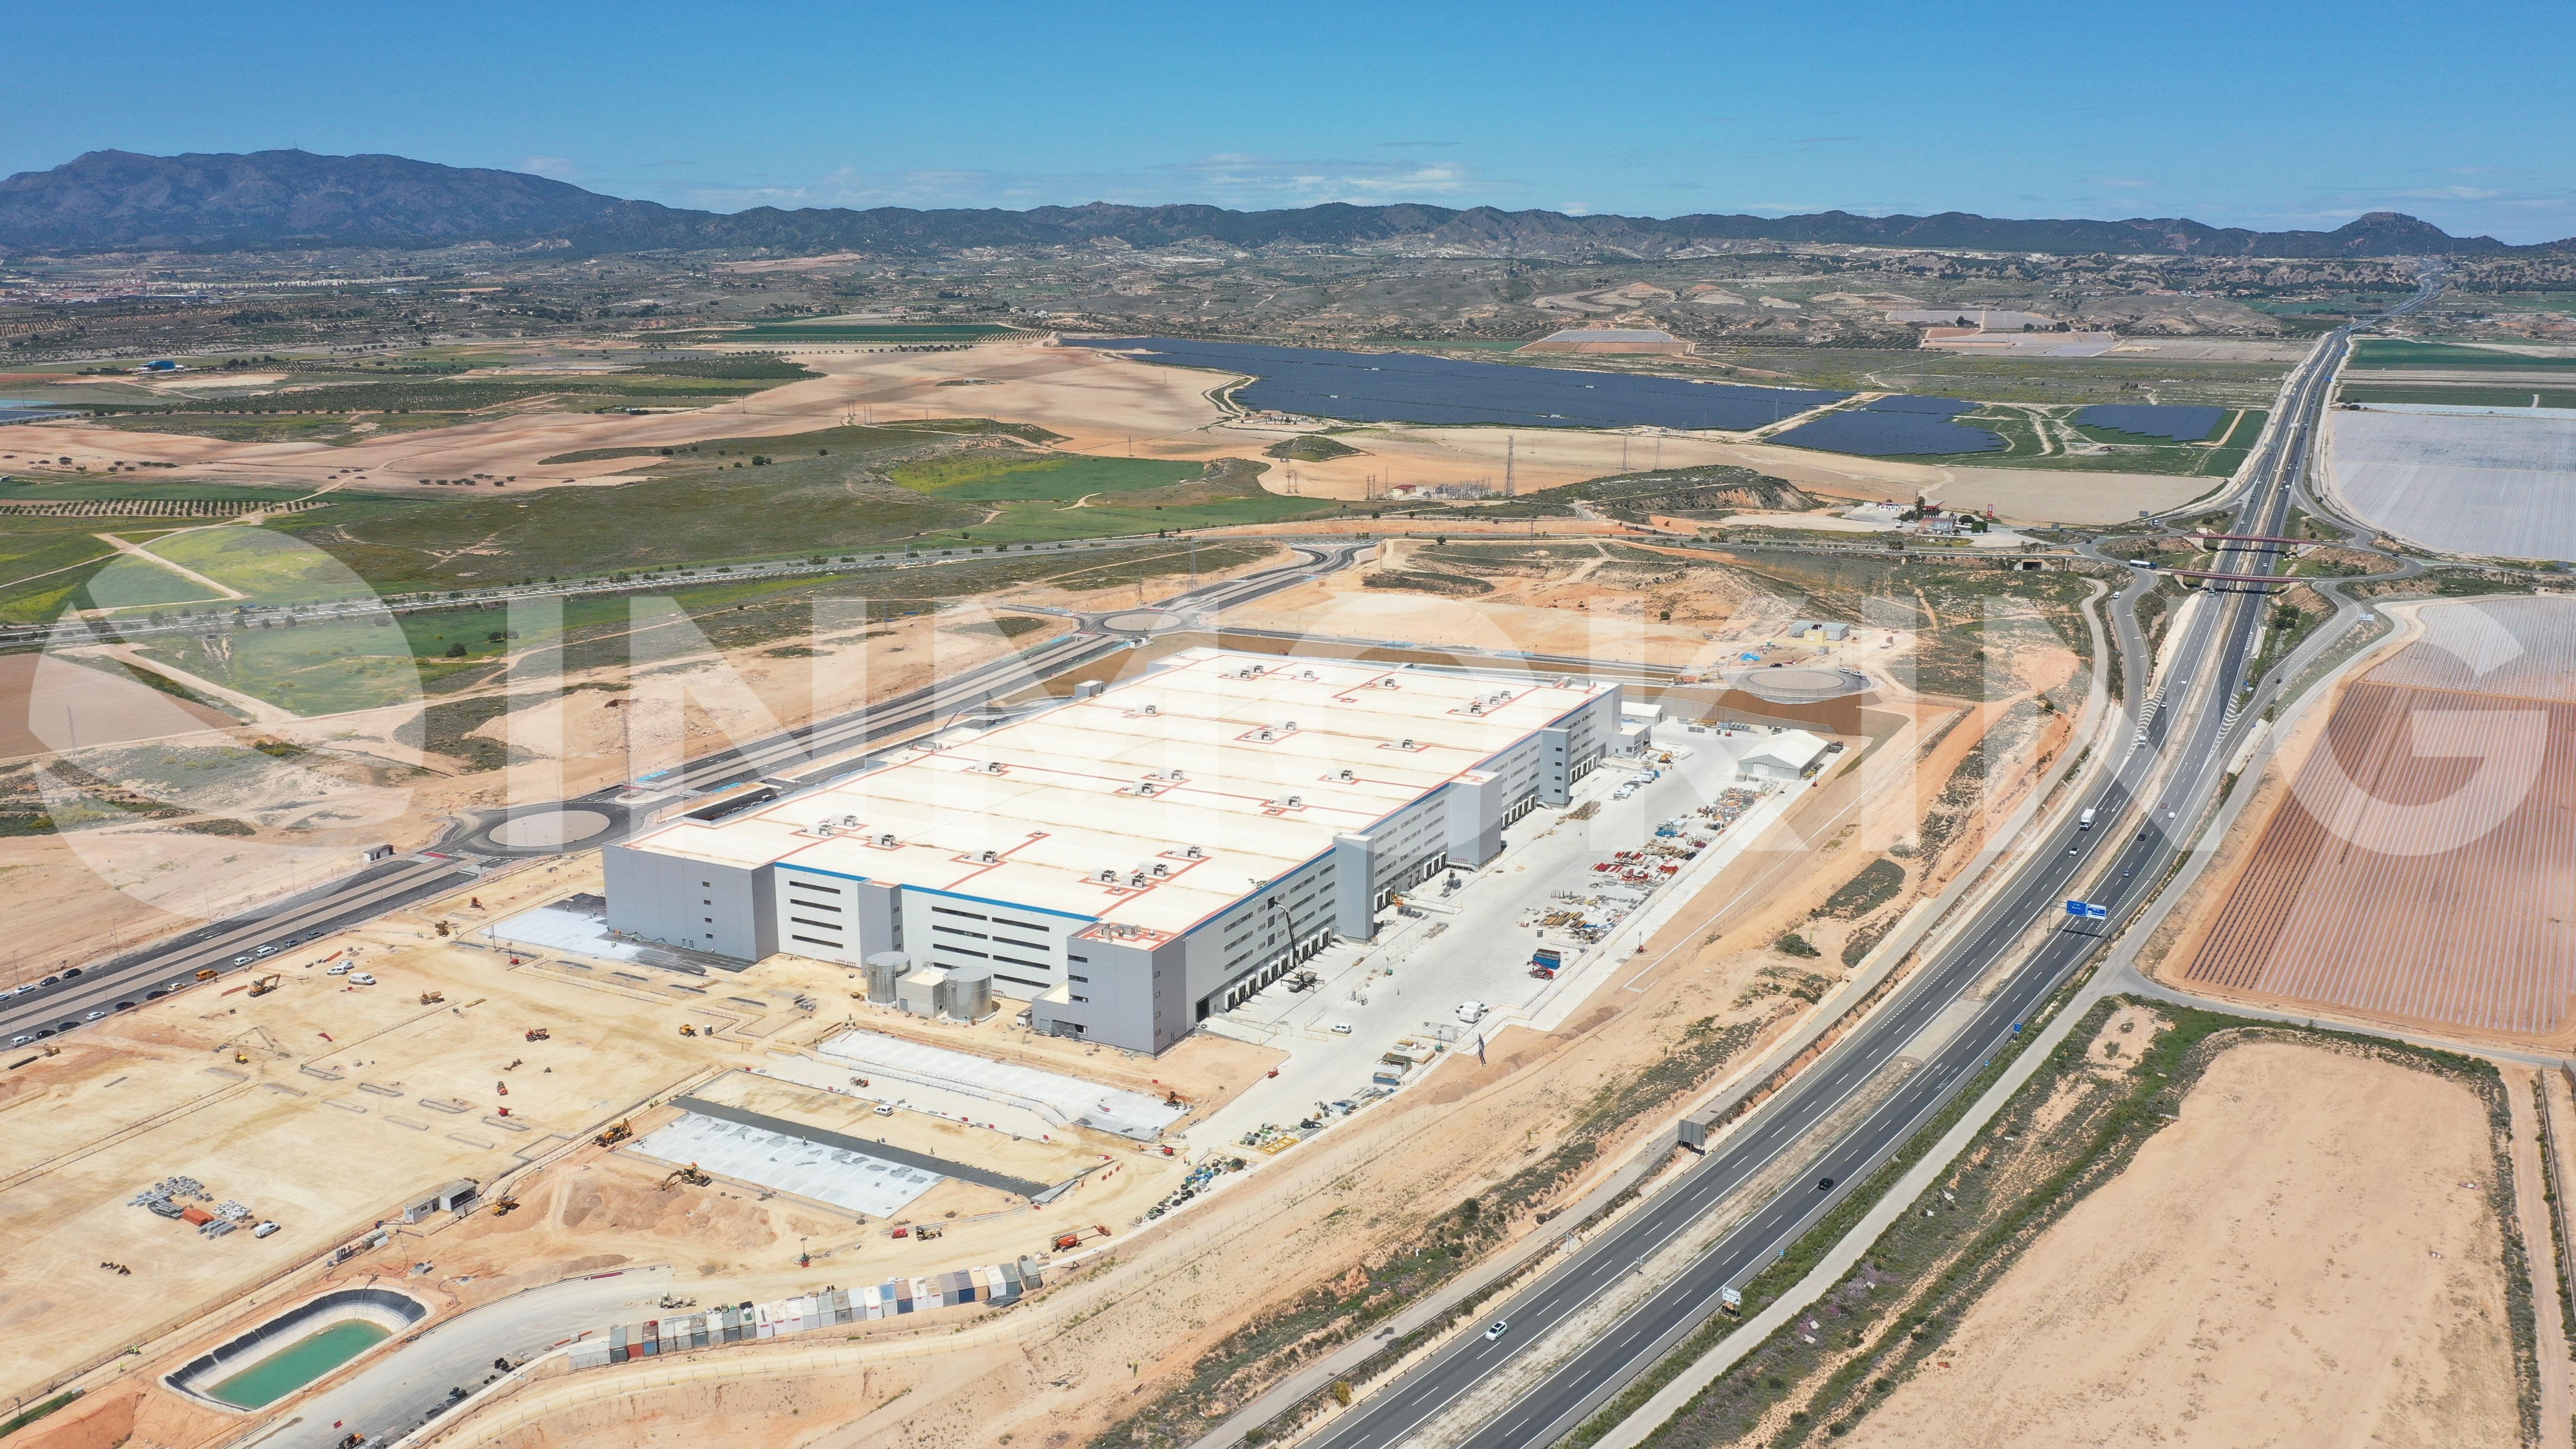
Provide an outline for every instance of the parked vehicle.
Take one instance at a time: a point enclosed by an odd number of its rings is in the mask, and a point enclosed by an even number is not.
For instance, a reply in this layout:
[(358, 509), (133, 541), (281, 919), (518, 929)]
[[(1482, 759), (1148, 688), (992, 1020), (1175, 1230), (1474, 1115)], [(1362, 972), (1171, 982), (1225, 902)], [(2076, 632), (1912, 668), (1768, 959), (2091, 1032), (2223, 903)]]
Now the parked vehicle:
[(327, 969), (326, 975), (333, 976), (340, 976), (349, 974), (354, 968), (354, 962), (344, 961)]
[(1471, 1000), (1460, 1004), (1457, 1009), (1457, 1015), (1462, 1023), (1472, 1025), (1479, 1021), (1489, 1009), (1485, 1003)]
[(348, 979), (353, 983), (362, 986), (371, 986), (377, 984), (377, 979), (367, 972), (353, 972)]

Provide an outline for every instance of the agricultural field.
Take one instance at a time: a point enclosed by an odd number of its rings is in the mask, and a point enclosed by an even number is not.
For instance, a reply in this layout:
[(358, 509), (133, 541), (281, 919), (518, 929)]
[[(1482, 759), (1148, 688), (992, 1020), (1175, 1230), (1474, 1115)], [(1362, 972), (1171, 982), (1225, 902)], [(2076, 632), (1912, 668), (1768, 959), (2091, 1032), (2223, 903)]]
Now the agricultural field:
[[(560, 622), (532, 630), (505, 608), (476, 606), (326, 621), (281, 620), (266, 628), (227, 628), (201, 635), (147, 635), (143, 655), (219, 685), (307, 717), (378, 708), (500, 685), (534, 685), (544, 676), (606, 670), (619, 677), (634, 658), (637, 597), (668, 598), (718, 649), (741, 649), (797, 639), (812, 627), (817, 597), (849, 600), (873, 623), (929, 613), (998, 591), (1043, 586), (1090, 590), (1118, 588), (1198, 571), (1216, 575), (1270, 555), (1266, 543), (1207, 543), (1196, 550), (1165, 544), (961, 561), (933, 568), (724, 582), (699, 574), (639, 579), (635, 593), (585, 595), (562, 600)], [(1004, 616), (994, 627), (1002, 638), (1044, 627), (1022, 616)], [(451, 733), (460, 735), (508, 707), (497, 698), (481, 701), (485, 712)]]
[(2553, 597), (2426, 605), (2417, 616), (2427, 636), (2348, 684), (2277, 765), (2289, 784), (2267, 783), (2258, 837), (2233, 841), (2239, 858), (2174, 971), (2193, 989), (2264, 1004), (2293, 1003), (2457, 1035), (2535, 1044), (2576, 1040), (2563, 927), (2514, 907), (2576, 871), (2564, 819), (2576, 770), (2576, 603)]
[(2540, 353), (2503, 347), (2405, 341), (2385, 338), (2364, 338), (2356, 342), (2350, 368), (2357, 370), (2547, 371), (2576, 373), (2576, 356), (2561, 352)]
[(2465, 383), (2452, 385), (2418, 383), (2404, 384), (2346, 382), (2338, 388), (2337, 397), (2346, 402), (2434, 405), (2464, 407), (2576, 409), (2576, 386), (2556, 387)]

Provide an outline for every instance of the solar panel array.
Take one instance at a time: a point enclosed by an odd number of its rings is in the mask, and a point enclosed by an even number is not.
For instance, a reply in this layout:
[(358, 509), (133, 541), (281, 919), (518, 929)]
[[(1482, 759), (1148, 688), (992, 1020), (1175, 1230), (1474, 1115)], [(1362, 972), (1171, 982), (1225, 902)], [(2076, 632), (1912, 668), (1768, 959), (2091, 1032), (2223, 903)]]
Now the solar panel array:
[(2073, 419), (2080, 426), (2098, 427), (2140, 436), (2165, 438), (2177, 442), (2197, 442), (2208, 438), (2229, 415), (2229, 409), (2206, 406), (2122, 404), (2095, 404), (2081, 409)]
[(1862, 456), (1935, 456), (2003, 451), (2009, 444), (1996, 432), (1951, 421), (1956, 415), (1974, 410), (1976, 404), (1956, 399), (1896, 396), (1875, 399), (1859, 408), (1828, 413), (1812, 421), (1771, 436), (1773, 443)]
[(1234, 394), (1246, 407), (1351, 421), (1607, 428), (1645, 425), (1684, 429), (1746, 430), (1850, 397), (1849, 392), (1704, 383), (1675, 378), (1469, 361), (1398, 352), (1369, 353), (1157, 338), (1067, 339), (1067, 344), (1139, 352), (1147, 361), (1255, 375), (1259, 380)]

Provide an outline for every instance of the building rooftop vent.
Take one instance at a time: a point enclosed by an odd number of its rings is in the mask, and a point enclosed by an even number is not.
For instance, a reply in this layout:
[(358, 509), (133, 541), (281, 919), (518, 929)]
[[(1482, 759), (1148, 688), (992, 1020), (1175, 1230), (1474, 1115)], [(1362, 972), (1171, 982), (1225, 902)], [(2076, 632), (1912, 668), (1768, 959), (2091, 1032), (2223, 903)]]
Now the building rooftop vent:
[(893, 832), (880, 832), (875, 838), (876, 844), (883, 848), (894, 848), (900, 843)]
[(1141, 706), (1140, 712), (1144, 715), (1153, 716), (1159, 713), (1158, 706), (1152, 703), (1147, 703)]
[(1340, 783), (1354, 783), (1356, 779), (1355, 771), (1349, 768), (1342, 768), (1336, 772), (1334, 779)]
[(820, 836), (828, 837), (834, 834), (835, 826), (831, 820), (826, 819), (817, 823), (815, 833)]
[(1098, 882), (1106, 884), (1115, 884), (1118, 879), (1116, 869), (1104, 867), (1098, 871), (1096, 878)]
[(1205, 858), (1202, 847), (1194, 844), (1184, 848), (1183, 853), (1186, 859), (1196, 860)]
[(980, 864), (993, 865), (1000, 863), (1000, 857), (997, 851), (992, 849), (986, 849), (978, 852), (977, 859)]

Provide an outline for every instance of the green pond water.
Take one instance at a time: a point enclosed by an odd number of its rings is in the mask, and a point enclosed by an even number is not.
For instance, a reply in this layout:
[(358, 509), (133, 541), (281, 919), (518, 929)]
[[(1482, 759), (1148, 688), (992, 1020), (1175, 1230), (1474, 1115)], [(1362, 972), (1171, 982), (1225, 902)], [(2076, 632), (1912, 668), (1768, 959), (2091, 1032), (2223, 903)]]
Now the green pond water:
[(216, 1383), (206, 1391), (212, 1397), (241, 1408), (259, 1409), (353, 1359), (367, 1348), (389, 1336), (389, 1330), (371, 1322), (353, 1321), (339, 1323), (312, 1333), (242, 1371)]

